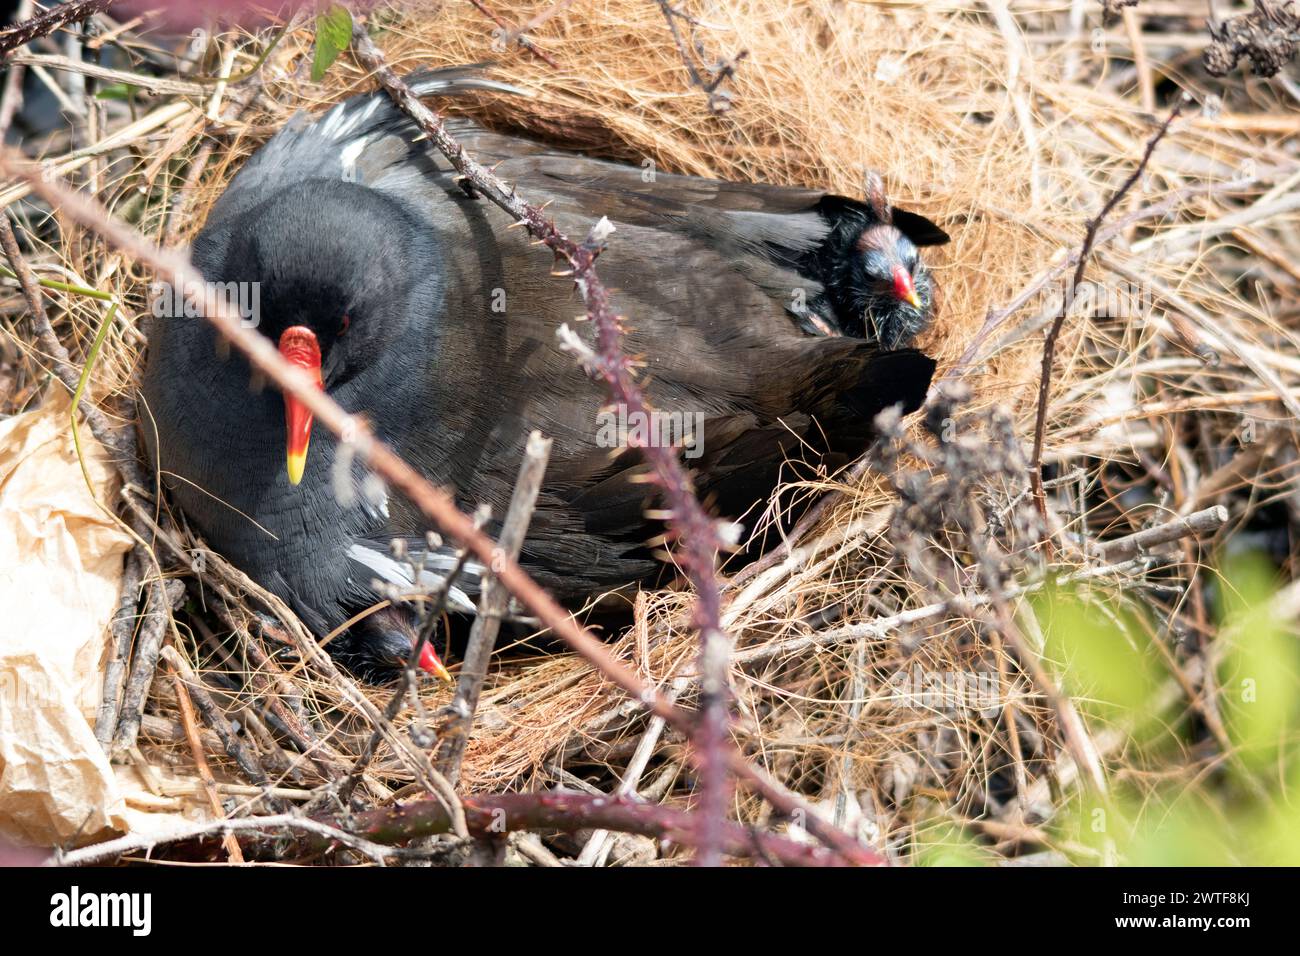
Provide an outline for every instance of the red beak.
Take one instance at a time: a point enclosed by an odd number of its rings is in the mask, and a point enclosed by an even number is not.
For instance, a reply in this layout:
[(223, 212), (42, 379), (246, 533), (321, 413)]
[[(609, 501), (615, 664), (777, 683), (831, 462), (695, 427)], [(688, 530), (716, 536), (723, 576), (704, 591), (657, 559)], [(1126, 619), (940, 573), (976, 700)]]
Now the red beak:
[[(284, 396), (286, 425), (287, 470), (290, 483), (296, 486), (301, 480), (304, 472), (313, 419), (312, 413), (297, 399), (286, 392)], [(287, 361), (312, 375), (317, 386), (321, 387), (321, 353), (315, 333), (305, 326), (293, 326), (284, 330), (279, 340), (279, 351)]]
[(418, 665), (420, 669), (437, 677), (445, 682), (450, 683), (452, 679), (442, 662), (429, 644), (425, 643), (421, 650)]
[(917, 294), (912, 276), (907, 269), (900, 265), (896, 265), (893, 269), (893, 290), (896, 297), (900, 300), (908, 303), (918, 310), (922, 308), (922, 304)]

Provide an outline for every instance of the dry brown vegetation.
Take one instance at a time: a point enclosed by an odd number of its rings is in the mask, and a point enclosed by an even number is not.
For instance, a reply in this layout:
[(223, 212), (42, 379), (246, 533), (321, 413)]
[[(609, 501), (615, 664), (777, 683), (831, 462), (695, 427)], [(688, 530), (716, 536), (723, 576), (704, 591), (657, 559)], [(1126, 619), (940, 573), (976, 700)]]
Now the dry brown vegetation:
[[(1272, 548), (1287, 580), (1293, 576), (1300, 368), (1296, 345), (1300, 239), (1297, 88), (1237, 73), (1218, 81), (1203, 71), (1204, 17), (1167, 2), (1142, 3), (1104, 31), (1096, 3), (792, 2), (757, 0), (683, 5), (700, 23), (678, 23), (700, 69), (745, 51), (723, 83), (728, 109), (693, 84), (659, 5), (641, 0), (559, 4), (527, 37), (545, 55), (494, 40), (492, 23), (474, 4), (449, 2), (378, 12), (374, 37), (399, 71), (495, 59), (494, 73), (536, 94), (528, 106), (491, 96), (453, 109), (601, 155), (709, 177), (821, 186), (856, 196), (866, 167), (880, 171), (895, 202), (944, 224), (954, 242), (928, 254), (942, 292), (939, 320), (920, 344), (941, 362), (931, 432), (917, 421), (874, 455), (867, 476), (824, 481), (840, 497), (792, 555), (727, 585), (724, 623), (735, 641), (736, 740), (751, 758), (889, 859), (915, 861), (943, 822), (1000, 857), (1044, 850), (1092, 863), (1106, 852), (1072, 832), (1074, 814), (1123, 790), (1140, 806), (1197, 786), (1208, 794), (1215, 770), (1240, 761), (1220, 705), (1215, 546), (1237, 531)], [(280, 39), (255, 77), (218, 90), (185, 74), (249, 70), (276, 31), (213, 33), (200, 61), (167, 74), (189, 84), (105, 109), (112, 146), (83, 158), (64, 137), (23, 146), (159, 242), (192, 237), (228, 177), (296, 110), (316, 111), (372, 84), (346, 53), (317, 85), (307, 78), (314, 32), (304, 17)], [(689, 808), (693, 786), (682, 736), (650, 720), (579, 657), (508, 654), (491, 673), (462, 774), (466, 792), (629, 787), (649, 801)], [(203, 573), (174, 569), (193, 597), (176, 618), (182, 654), (229, 718), (260, 714), (273, 696), (314, 729), (328, 761), (302, 761), (268, 730), (245, 739), (287, 803), (328, 809), (329, 765), (351, 765), (371, 727), (328, 674), (284, 660), (248, 583), (212, 555)], [(47, 225), (4, 184), (0, 200), (46, 241), (27, 256), (38, 274), (108, 291), (123, 305), (93, 370), (92, 398), (108, 415), (128, 416), (150, 274), (66, 220)], [(1130, 712), (1097, 707), (1057, 655), (1050, 607), (1029, 598), (1048, 573), (1074, 579), (1082, 602), (1113, 621), (1151, 670), (1148, 718), (1166, 732), (1154, 756)], [(1088, 280), (1058, 346), (1045, 442), (1051, 548), (1039, 548), (1040, 523), (1025, 489), (1043, 331), (1055, 315), (1088, 219), (1133, 169), (1180, 89), (1195, 98), (1101, 232)], [(631, 627), (611, 640), (612, 653), (689, 706), (697, 645), (685, 589), (642, 592)], [(199, 793), (171, 680), (158, 679), (148, 703), (143, 752), (180, 788)], [(48, 362), (18, 325), (25, 303), (5, 284), (5, 411), (39, 402)], [(976, 709), (899, 693), (899, 674), (987, 677), (996, 705)], [(54, 291), (45, 299), (61, 340), (80, 363), (102, 316), (102, 302)], [(561, 856), (646, 862), (679, 854), (642, 837), (587, 843), (565, 836), (548, 843)], [(413, 783), (407, 763), (382, 743), (363, 784), (368, 799), (381, 804)], [(1135, 554), (1107, 543), (1218, 506), (1196, 533)], [(210, 735), (207, 755), (240, 816), (270, 811)], [(492, 13), (517, 26), (552, 8), (539, 0), (491, 0)], [(786, 830), (764, 803), (739, 792), (733, 817)], [(431, 713), (449, 692), (428, 684), (421, 699)], [(177, 47), (146, 35), (131, 44)], [(388, 694), (365, 689), (380, 708)]]

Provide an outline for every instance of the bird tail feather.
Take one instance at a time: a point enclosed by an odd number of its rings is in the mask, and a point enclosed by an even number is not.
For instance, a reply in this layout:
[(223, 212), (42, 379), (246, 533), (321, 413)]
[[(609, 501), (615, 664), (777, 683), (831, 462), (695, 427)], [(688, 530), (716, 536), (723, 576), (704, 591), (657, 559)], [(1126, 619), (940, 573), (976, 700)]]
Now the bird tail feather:
[(418, 71), (406, 77), (406, 82), (417, 96), (454, 95), (473, 90), (481, 90), (506, 93), (518, 96), (531, 98), (533, 94), (520, 88), (488, 77), (485, 73), (496, 64), (489, 61), (472, 64)]

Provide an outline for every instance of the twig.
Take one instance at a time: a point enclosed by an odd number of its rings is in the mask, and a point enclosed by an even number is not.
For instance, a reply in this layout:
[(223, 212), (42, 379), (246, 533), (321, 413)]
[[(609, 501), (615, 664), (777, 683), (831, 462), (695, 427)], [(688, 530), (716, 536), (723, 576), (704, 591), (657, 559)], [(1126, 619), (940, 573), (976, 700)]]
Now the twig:
[(1228, 522), (1229, 511), (1223, 506), (1214, 506), (1100, 545), (1103, 559), (1111, 562), (1124, 561), (1166, 544), (1188, 537), (1199, 537), (1216, 531)]
[(118, 607), (111, 622), (111, 651), (105, 670), (102, 695), (95, 726), (95, 737), (107, 753), (119, 720), (122, 693), (126, 677), (132, 641), (141, 618), (137, 613), (144, 567), (143, 562), (133, 550), (125, 560)]
[[(220, 818), (226, 815), (215, 779), (208, 764), (194, 713), (193, 705), (180, 672), (177, 668), (173, 673), (173, 685), (175, 690), (182, 724), (200, 780), (212, 811), (216, 817)], [(230, 863), (241, 864), (245, 862), (238, 840), (228, 831), (221, 838)], [(174, 654), (173, 649), (166, 648)]]
[(207, 95), (209, 89), (203, 85), (189, 81), (147, 75), (103, 67), (93, 63), (75, 60), (60, 55), (15, 53), (5, 61), (13, 66), (49, 67), (56, 70), (87, 76), (111, 83), (122, 83), (156, 94), (176, 95), (192, 97), (201, 97)]
[[(615, 791), (618, 796), (635, 797), (640, 779), (657, 748), (666, 725), (662, 718), (652, 717), (635, 750)], [(611, 843), (609, 831), (601, 829), (593, 832), (577, 859), (578, 866), (603, 865), (601, 861), (606, 854)], [(667, 695), (670, 700), (675, 700), (690, 682), (687, 678), (677, 677)]]
[[(699, 849), (698, 815), (617, 796), (593, 795), (559, 791), (547, 793), (532, 793), (466, 797), (464, 802), (471, 835), (482, 836), (528, 830), (559, 830), (567, 832), (594, 828), (638, 834)], [(356, 815), (350, 831), (376, 843), (400, 842), (419, 836), (447, 832), (448, 824), (443, 808), (428, 800), (393, 808), (384, 808)], [(767, 834), (752, 834), (749, 828), (727, 821), (721, 826), (722, 851), (732, 856), (755, 857), (755, 844), (762, 848), (762, 856), (792, 866), (842, 865), (843, 859), (824, 850)]]
[(539, 837), (534, 834), (521, 832), (512, 834), (511, 841), (520, 855), (539, 866), (551, 868), (561, 867), (565, 865), (548, 849), (543, 845)]
[[(218, 736), (227, 754), (234, 760), (251, 783), (268, 790), (271, 783), (258, 760), (232, 733), (229, 722), (201, 681), (173, 646), (161, 649), (160, 657), (170, 665), (181, 686), (185, 689), (207, 724)], [(268, 806), (277, 811), (281, 809), (278, 801), (267, 797)]]
[[(24, 97), (23, 92), (24, 68), (17, 64), (10, 64), (6, 74), (0, 101), (0, 142), (3, 142), (14, 118), (21, 109)], [(22, 0), (15, 12), (15, 19), (19, 22), (27, 21), (31, 16), (35, 0)]]
[[(461, 764), (502, 618), (507, 608), (509, 593), (496, 580), (490, 569), (485, 569), (477, 616), (474, 621), (461, 667), (457, 689), (451, 705), (452, 718), (440, 731), (442, 738), (436, 765), (454, 785), (458, 782)], [(530, 522), (550, 455), (551, 441), (535, 431), (529, 435), (513, 494), (498, 539), (499, 552), (512, 560), (517, 560)]]
[(0, 57), (4, 57), (10, 51), (41, 37), (47, 36), (67, 24), (81, 21), (108, 10), (115, 0), (71, 0), (52, 7), (38, 15), (0, 32)]
[(1074, 273), (1067, 287), (1063, 303), (1045, 338), (1039, 386), (1033, 445), (1029, 467), (1034, 500), (1046, 527), (1048, 523), (1046, 496), (1042, 476), (1042, 457), (1053, 365), (1056, 345), (1081, 283), (1096, 240), (1098, 229), (1110, 213), (1139, 180), (1150, 161), (1157, 146), (1167, 133), (1189, 99), (1184, 94), (1148, 142), (1142, 157), (1128, 178), (1115, 190), (1096, 216), (1088, 220)]
[[(729, 60), (722, 60), (710, 71), (713, 75), (711, 80), (705, 81), (692, 61), (689, 51), (676, 22), (677, 18), (685, 19), (693, 31), (696, 24), (694, 18), (673, 7), (668, 0), (655, 0), (664, 16), (682, 62), (687, 69), (691, 84), (706, 94), (710, 110), (716, 114), (724, 113), (731, 105), (731, 97), (724, 91), (720, 91), (721, 84), (735, 74), (737, 65), (748, 55), (748, 50), (741, 50)], [(703, 47), (697, 43), (697, 49), (702, 55)]]
[(383, 865), (386, 859), (401, 852), (392, 848), (384, 847), (337, 827), (301, 816), (283, 815), (220, 820), (202, 824), (180, 827), (165, 832), (146, 835), (135, 834), (68, 852), (56, 852), (48, 862), (57, 866), (87, 866), (113, 860), (125, 854), (154, 848), (170, 843), (224, 836), (237, 833), (248, 833), (269, 837), (280, 831), (293, 830), (313, 835), (321, 844), (328, 845), (336, 842), (364, 854), (374, 862)]
[[(401, 710), (401, 705), (416, 685), (414, 666), (446, 606), (447, 598), (463, 571), (468, 555), (467, 551), (462, 549), (457, 553), (454, 565), (439, 583), (425, 616), (424, 623), (403, 670), (402, 680), (400, 685), (390, 698), (384, 713), (385, 719), (391, 722)], [(382, 734), (382, 727), (376, 726), (339, 789), (340, 800), (346, 804), (350, 798), (357, 782), (372, 759)], [(454, 780), (449, 778), (447, 783), (454, 788)]]
[(482, 13), (488, 17), (498, 26), (503, 44), (508, 47), (510, 41), (516, 41), (531, 53), (553, 68), (558, 68), (558, 63), (548, 54), (534, 43), (531, 39), (524, 35), (524, 31), (530, 27), (524, 27), (517, 30), (510, 27), (507, 22), (497, 15), (480, 0), (468, 0), (472, 5)]
[[(288, 814), (214, 821), (155, 834), (136, 834), (67, 852), (56, 852), (49, 862), (54, 865), (83, 866), (107, 862), (126, 854), (184, 841), (207, 839), (235, 833), (254, 834), (269, 838), (288, 829), (306, 834), (306, 850), (327, 851), (337, 844), (354, 849), (380, 864), (400, 852), (384, 845), (451, 831), (447, 809), (432, 799), (395, 807), (385, 807), (357, 815), (345, 821), (326, 821)], [(568, 832), (595, 827), (643, 835), (685, 846), (696, 846), (695, 814), (608, 796), (556, 792), (467, 797), (465, 803), (471, 834), (477, 837), (498, 837), (506, 833), (545, 829)], [(754, 833), (748, 828), (728, 821), (724, 828), (724, 852), (737, 857), (755, 857), (789, 866), (842, 866), (845, 860), (833, 852), (778, 836)]]
[(178, 579), (152, 581), (149, 589), (146, 619), (140, 630), (135, 649), (131, 671), (123, 695), (119, 721), (113, 737), (112, 754), (119, 754), (135, 746), (142, 716), (171, 613), (184, 595), (184, 586)]

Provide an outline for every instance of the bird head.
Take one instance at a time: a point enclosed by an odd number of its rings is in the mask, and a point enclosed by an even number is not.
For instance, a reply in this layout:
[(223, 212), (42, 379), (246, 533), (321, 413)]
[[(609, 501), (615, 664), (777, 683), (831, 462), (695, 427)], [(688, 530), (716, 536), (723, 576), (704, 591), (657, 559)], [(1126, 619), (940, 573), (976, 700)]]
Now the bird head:
[(861, 233), (854, 247), (850, 278), (853, 303), (860, 309), (862, 324), (885, 349), (902, 348), (927, 327), (933, 316), (934, 286), (931, 274), (921, 261), (917, 247), (892, 224), (883, 223), (869, 226)]
[[(370, 367), (395, 344), (413, 315), (430, 314), (430, 309), (420, 310), (419, 296), (429, 294), (430, 270), (410, 267), (423, 242), (402, 206), (379, 193), (354, 183), (314, 180), (283, 190), (264, 203), (220, 225), (226, 248), (217, 269), (221, 280), (256, 284), (258, 309), (254, 319), (258, 331), (272, 341), (287, 361), (308, 373), (320, 388), (331, 391)], [(289, 481), (297, 486), (307, 468), (313, 417), (302, 401), (285, 393), (286, 464)]]
[(916, 222), (933, 231), (933, 235), (923, 228), (927, 241), (947, 241), (946, 234), (921, 217), (894, 210), (886, 196), (883, 181), (878, 172), (868, 171), (865, 181), (865, 198), (870, 217), (867, 224), (858, 235), (850, 253), (848, 284), (852, 305), (860, 314), (855, 316), (884, 348), (892, 350), (908, 345), (914, 337), (925, 329), (933, 317), (934, 285), (929, 272), (921, 261), (916, 240), (899, 226)]
[[(382, 682), (393, 679), (404, 669), (418, 639), (417, 631), (412, 617), (403, 609), (385, 608), (359, 621), (330, 645), (332, 653), (341, 660), (354, 672), (368, 680)], [(452, 678), (430, 643), (424, 642), (415, 663), (419, 669), (445, 682), (451, 683)]]

